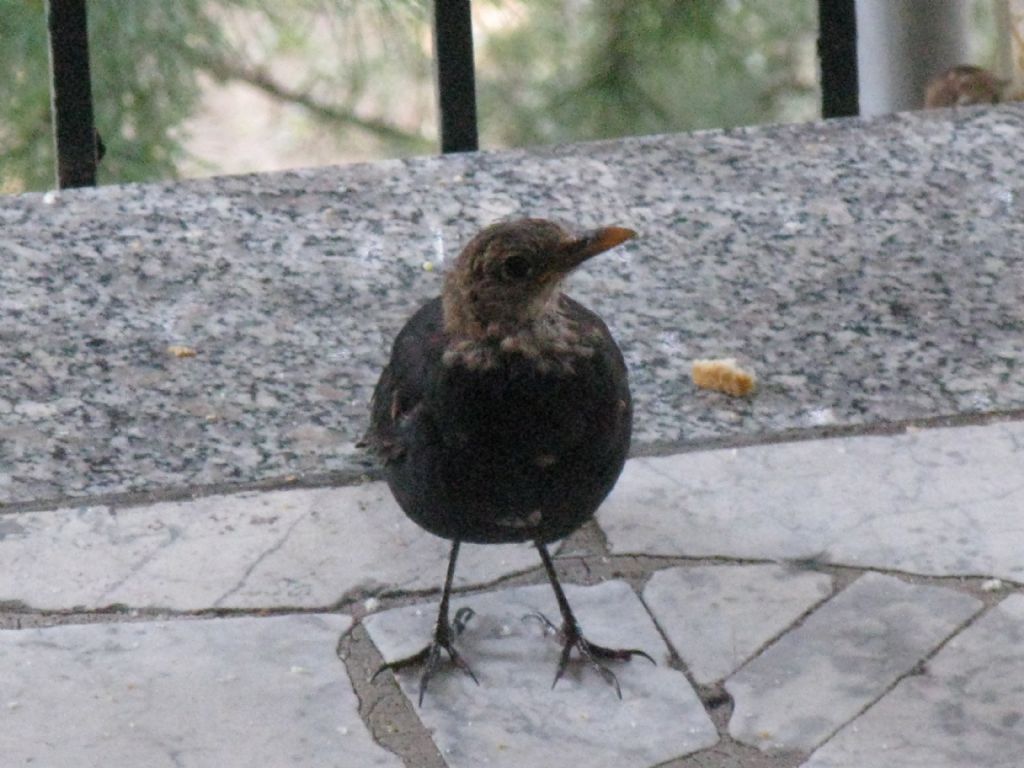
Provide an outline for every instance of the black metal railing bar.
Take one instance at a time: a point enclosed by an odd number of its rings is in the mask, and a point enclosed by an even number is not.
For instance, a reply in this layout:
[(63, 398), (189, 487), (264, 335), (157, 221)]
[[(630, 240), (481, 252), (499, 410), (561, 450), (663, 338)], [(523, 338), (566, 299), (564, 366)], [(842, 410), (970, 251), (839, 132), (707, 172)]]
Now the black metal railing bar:
[(47, 11), (51, 72), (52, 116), (54, 128), (57, 180), (59, 188), (95, 186), (96, 180), (98, 142), (94, 124), (88, 42), (86, 0), (47, 0)]
[(475, 71), (470, 0), (435, 0), (434, 33), (438, 99), (440, 118), (441, 150), (445, 153), (478, 150), (478, 133), (475, 88)]
[(859, 115), (859, 90), (857, 56), (856, 0), (818, 0), (819, 24), (818, 54), (820, 61), (820, 78), (822, 105), (822, 117), (827, 118)]

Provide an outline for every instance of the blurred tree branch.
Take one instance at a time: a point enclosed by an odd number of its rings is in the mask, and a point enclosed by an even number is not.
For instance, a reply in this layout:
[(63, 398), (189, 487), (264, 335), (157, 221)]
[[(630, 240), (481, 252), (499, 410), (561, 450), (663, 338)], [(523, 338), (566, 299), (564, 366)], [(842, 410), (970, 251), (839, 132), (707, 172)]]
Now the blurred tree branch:
[(420, 135), (399, 128), (384, 120), (362, 117), (341, 105), (319, 101), (309, 92), (291, 88), (273, 78), (265, 69), (232, 62), (221, 56), (188, 48), (182, 48), (182, 53), (199, 68), (221, 82), (234, 81), (245, 83), (281, 101), (298, 105), (309, 111), (311, 115), (324, 122), (359, 129), (386, 141), (411, 149), (426, 151), (433, 145)]

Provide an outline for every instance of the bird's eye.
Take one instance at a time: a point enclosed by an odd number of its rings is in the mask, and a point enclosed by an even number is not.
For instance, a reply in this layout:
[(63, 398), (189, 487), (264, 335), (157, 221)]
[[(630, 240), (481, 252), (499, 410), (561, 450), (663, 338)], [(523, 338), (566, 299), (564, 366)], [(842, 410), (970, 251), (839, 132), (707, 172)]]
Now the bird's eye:
[(520, 255), (512, 255), (505, 259), (503, 263), (503, 272), (505, 277), (514, 280), (519, 280), (528, 277), (531, 271), (531, 267), (529, 261), (524, 257)]

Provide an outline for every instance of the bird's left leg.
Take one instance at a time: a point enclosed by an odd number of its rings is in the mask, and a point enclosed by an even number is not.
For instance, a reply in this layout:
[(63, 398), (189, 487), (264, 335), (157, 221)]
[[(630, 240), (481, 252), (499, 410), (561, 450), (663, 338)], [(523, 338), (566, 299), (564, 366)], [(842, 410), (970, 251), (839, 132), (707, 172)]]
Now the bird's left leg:
[(545, 545), (539, 542), (534, 542), (539, 553), (556, 597), (563, 621), (561, 629), (557, 629), (543, 614), (530, 614), (560, 634), (563, 645), (562, 652), (552, 687), (555, 686), (567, 667), (572, 649), (576, 648), (581, 656), (611, 685), (615, 688), (617, 695), (622, 698), (621, 689), (614, 673), (601, 660), (628, 661), (634, 656), (640, 656), (654, 663), (654, 659), (641, 649), (613, 649), (598, 645), (589, 641), (584, 637), (559, 581), (551, 558)]
[(464, 630), (466, 622), (473, 616), (473, 610), (465, 606), (457, 611), (453, 622), (449, 622), (449, 600), (460, 543), (456, 539), (452, 545), (447, 572), (438, 614), (433, 641), (415, 654), (383, 665), (376, 670), (370, 681), (386, 670), (396, 672), (411, 666), (423, 664), (419, 688), (418, 705), (422, 705), (423, 698), (430, 679), (440, 665), (440, 654), (442, 649), (447, 652), (451, 660), (457, 667), (465, 672), (478, 684), (477, 678), (468, 664), (454, 648), (453, 641)]

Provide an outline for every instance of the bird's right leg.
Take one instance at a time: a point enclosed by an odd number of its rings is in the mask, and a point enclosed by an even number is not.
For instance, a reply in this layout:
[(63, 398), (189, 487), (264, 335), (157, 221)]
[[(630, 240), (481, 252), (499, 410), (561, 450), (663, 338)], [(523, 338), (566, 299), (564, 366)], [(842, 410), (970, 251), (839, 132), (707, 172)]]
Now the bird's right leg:
[(449, 600), (460, 544), (460, 540), (455, 540), (452, 545), (433, 641), (415, 654), (383, 665), (376, 670), (370, 681), (386, 670), (396, 672), (411, 666), (423, 663), (423, 669), (420, 680), (418, 703), (421, 707), (426, 689), (431, 678), (440, 665), (441, 650), (445, 650), (456, 667), (466, 672), (478, 685), (478, 681), (470, 667), (454, 648), (453, 642), (464, 629), (466, 623), (473, 615), (472, 609), (465, 607), (457, 611), (454, 622), (449, 621)]

